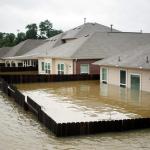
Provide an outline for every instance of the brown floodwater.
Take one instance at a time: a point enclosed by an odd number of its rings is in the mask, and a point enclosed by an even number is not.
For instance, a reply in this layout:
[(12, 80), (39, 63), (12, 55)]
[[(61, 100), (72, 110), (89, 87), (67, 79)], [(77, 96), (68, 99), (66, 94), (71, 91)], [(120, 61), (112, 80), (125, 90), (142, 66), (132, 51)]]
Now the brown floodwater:
[(87, 121), (108, 120), (113, 120), (133, 118), (146, 117), (150, 117), (150, 93), (146, 92), (133, 91), (129, 89), (121, 88), (116, 86), (112, 86), (104, 84), (100, 85), (99, 81), (79, 81), (75, 82), (61, 82), (55, 83), (21, 84), (16, 86), (26, 95), (30, 96), (34, 100), (40, 105), (41, 105), (43, 110), (57, 122), (76, 122)]
[[(72, 137), (62, 138), (56, 138), (50, 131), (37, 121), (36, 117), (29, 112), (25, 111), (20, 107), (10, 98), (9, 98), (0, 91), (0, 150), (80, 150), (84, 149), (89, 150), (150, 150), (150, 129), (138, 130), (126, 132), (106, 133), (94, 135)], [(120, 89), (116, 87), (111, 88), (104, 85), (99, 85), (98, 81), (92, 81), (87, 82), (72, 82), (40, 84), (32, 84), (20, 85), (19, 88), (26, 93), (31, 91), (35, 92), (39, 91), (42, 93), (47, 93), (47, 98), (51, 98), (49, 96), (55, 95), (54, 102), (57, 101), (62, 104), (61, 107), (68, 107), (67, 103), (71, 103), (74, 107), (69, 109), (73, 111), (73, 110), (81, 112), (94, 112), (95, 114), (99, 113), (99, 108), (102, 108), (102, 104), (110, 109), (116, 109), (116, 113), (117, 111), (123, 113), (124, 111), (128, 118), (128, 114), (133, 114), (133, 116), (149, 116), (149, 93), (142, 92), (137, 94), (134, 90), (131, 95), (131, 91)], [(66, 97), (62, 99), (58, 99), (58, 97)], [(35, 98), (40, 98), (38, 94)], [(97, 100), (97, 96), (102, 99)], [(101, 106), (99, 107), (98, 104), (101, 104)], [(85, 97), (89, 96), (89, 99)], [(82, 109), (79, 108), (81, 105)], [(90, 103), (90, 98), (92, 101)], [(91, 115), (90, 119), (93, 117)], [(121, 111), (118, 109), (122, 109)], [(83, 100), (83, 102), (80, 101)]]

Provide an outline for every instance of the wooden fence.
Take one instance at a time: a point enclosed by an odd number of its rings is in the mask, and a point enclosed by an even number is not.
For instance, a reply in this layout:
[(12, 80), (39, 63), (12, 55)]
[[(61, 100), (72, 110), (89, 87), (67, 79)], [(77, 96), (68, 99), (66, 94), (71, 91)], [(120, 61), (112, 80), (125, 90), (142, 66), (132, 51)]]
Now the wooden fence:
[(150, 128), (150, 118), (144, 118), (130, 119), (118, 120), (102, 121), (82, 122), (62, 123), (58, 123), (45, 112), (44, 111), (39, 104), (38, 104), (33, 100), (29, 97), (27, 97), (27, 100), (26, 100), (24, 95), (14, 86), (7, 83), (7, 82), (0, 78), (0, 88), (4, 93), (13, 98), (14, 98), (15, 102), (16, 102), (27, 111), (28, 110), (29, 110), (35, 114), (38, 120), (42, 123), (48, 128), (58, 137), (63, 137), (68, 136), (79, 135), (94, 134), (104, 132), (111, 132), (122, 131), (145, 128)]
[(30, 66), (31, 67), (4, 67), (0, 66), (0, 72), (18, 72), (31, 71), (38, 71), (38, 67), (34, 67)]
[(12, 83), (10, 84), (17, 83), (34, 83), (38, 82), (36, 83), (45, 82), (54, 82), (67, 81), (71, 81), (86, 80), (99, 80), (99, 75), (1, 75), (0, 77), (4, 79), (7, 83)]

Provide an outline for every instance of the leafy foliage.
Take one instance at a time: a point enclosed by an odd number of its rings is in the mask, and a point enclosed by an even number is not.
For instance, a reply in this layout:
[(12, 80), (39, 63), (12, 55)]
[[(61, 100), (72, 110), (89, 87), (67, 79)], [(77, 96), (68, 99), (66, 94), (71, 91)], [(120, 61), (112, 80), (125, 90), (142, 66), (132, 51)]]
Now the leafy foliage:
[(4, 47), (9, 46), (7, 47), (13, 46), (27, 39), (46, 39), (61, 33), (64, 31), (60, 30), (53, 29), (53, 24), (48, 20), (44, 20), (46, 21), (41, 21), (39, 25), (38, 25), (35, 23), (30, 24), (25, 27), (26, 30), (25, 34), (24, 32), (20, 32), (16, 35), (12, 33), (4, 33), (0, 32), (0, 47)]
[(27, 31), (26, 32), (26, 38), (29, 39), (37, 39), (37, 35), (38, 29), (37, 25), (34, 23), (32, 24), (30, 24), (26, 26)]

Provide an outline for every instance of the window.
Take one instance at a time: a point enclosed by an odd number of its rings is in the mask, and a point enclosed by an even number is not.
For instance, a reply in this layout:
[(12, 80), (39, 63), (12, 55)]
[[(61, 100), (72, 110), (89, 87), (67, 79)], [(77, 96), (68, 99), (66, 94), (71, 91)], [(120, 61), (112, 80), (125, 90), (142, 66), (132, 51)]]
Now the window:
[(130, 78), (131, 82), (131, 89), (138, 90), (140, 90), (140, 86), (141, 82), (140, 75), (136, 74), (131, 74)]
[(126, 71), (124, 70), (120, 70), (120, 86), (122, 87), (126, 87)]
[(107, 68), (102, 68), (101, 72), (102, 70), (101, 76), (101, 80), (103, 83), (107, 83)]
[(46, 74), (50, 74), (50, 63), (45, 63), (45, 70)]
[(44, 62), (42, 62), (42, 71), (46, 70), (45, 69)]
[(80, 74), (89, 74), (89, 64), (81, 64), (80, 67)]
[(64, 64), (58, 64), (58, 74), (64, 74)]

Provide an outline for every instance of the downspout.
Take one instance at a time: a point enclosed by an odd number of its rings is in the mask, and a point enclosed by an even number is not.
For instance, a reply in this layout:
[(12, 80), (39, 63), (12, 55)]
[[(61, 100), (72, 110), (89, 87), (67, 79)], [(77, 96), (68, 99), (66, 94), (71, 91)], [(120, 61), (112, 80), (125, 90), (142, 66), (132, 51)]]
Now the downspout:
[(77, 71), (76, 65), (77, 67), (76, 62), (77, 64), (77, 58), (75, 59), (73, 65), (74, 63), (74, 69), (73, 67), (74, 73), (75, 75), (77, 73), (76, 69)]

